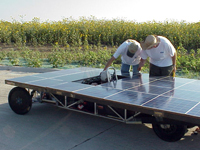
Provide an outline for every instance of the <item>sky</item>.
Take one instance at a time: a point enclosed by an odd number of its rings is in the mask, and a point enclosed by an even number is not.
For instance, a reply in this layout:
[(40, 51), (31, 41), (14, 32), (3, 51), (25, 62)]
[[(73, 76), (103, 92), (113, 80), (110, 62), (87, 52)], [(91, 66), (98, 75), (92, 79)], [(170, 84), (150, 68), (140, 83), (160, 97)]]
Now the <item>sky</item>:
[(116, 19), (139, 22), (154, 21), (160, 22), (167, 21), (173, 21), (198, 22), (200, 21), (199, 8), (200, 0), (137, 0), (0, 0), (0, 20), (13, 22), (14, 20), (21, 21), (31, 21), (34, 17), (39, 18), (41, 22), (50, 21), (62, 21), (63, 19), (70, 18), (77, 20), (81, 17), (91, 18), (91, 15), (97, 19), (110, 19), (108, 20)]

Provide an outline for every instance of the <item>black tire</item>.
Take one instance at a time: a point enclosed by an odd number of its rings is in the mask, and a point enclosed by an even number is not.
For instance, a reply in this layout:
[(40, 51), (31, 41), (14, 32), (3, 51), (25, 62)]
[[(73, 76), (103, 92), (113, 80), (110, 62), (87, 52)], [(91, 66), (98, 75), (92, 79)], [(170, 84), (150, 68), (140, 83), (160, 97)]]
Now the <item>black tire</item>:
[(152, 126), (155, 133), (159, 138), (165, 141), (170, 142), (174, 142), (179, 140), (183, 137), (187, 130), (187, 126), (183, 125), (169, 124), (168, 124), (152, 123)]
[(32, 100), (31, 96), (27, 90), (23, 88), (17, 87), (16, 87), (12, 89), (9, 94), (8, 99), (9, 104), (11, 108), (14, 112), (18, 114), (23, 115), (29, 112), (32, 106)]

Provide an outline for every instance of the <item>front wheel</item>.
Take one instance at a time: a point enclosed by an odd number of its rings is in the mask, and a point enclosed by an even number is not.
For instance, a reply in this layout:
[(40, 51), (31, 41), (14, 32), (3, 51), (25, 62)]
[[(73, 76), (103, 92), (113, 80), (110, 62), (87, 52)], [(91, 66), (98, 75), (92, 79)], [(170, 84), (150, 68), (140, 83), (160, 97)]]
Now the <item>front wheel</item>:
[(183, 125), (169, 124), (168, 124), (152, 123), (152, 126), (154, 131), (159, 138), (165, 141), (170, 142), (174, 142), (179, 140), (183, 137), (187, 130), (187, 126)]
[(23, 88), (19, 87), (16, 87), (12, 89), (9, 94), (8, 99), (9, 104), (11, 108), (15, 113), (23, 115), (24, 114), (25, 114), (29, 112), (32, 106), (32, 100), (31, 96), (27, 90)]

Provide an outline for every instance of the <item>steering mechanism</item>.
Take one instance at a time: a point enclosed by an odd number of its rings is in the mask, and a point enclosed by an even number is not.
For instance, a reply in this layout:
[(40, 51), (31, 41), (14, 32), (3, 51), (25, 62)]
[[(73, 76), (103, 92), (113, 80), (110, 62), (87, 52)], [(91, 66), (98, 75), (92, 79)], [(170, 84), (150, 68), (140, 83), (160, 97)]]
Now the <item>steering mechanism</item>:
[[(113, 67), (109, 67), (109, 68), (102, 72), (101, 73), (100, 75), (101, 81), (105, 83), (106, 82), (110, 82), (116, 80), (118, 80), (115, 68)], [(113, 73), (112, 75), (109, 71), (109, 69), (113, 69)]]

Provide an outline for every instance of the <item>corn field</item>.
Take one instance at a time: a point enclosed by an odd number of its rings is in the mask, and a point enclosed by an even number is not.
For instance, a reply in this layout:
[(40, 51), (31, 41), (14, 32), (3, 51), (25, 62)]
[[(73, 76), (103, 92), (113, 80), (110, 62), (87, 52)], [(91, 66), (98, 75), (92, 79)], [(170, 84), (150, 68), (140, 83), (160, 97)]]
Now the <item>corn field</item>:
[(148, 22), (140, 23), (128, 21), (120, 20), (98, 20), (93, 17), (87, 18), (82, 17), (82, 18), (78, 20), (74, 20), (69, 18), (61, 21), (55, 22), (40, 22), (38, 18), (34, 18), (31, 22), (21, 22), (13, 21), (11, 24), (10, 22), (0, 21), (0, 42), (8, 44), (14, 43), (18, 45), (25, 45), (29, 44), (34, 45), (38, 45), (53, 44), (57, 43), (64, 46), (68, 45), (79, 46), (86, 44), (101, 45), (99, 44), (112, 46), (116, 45), (117, 46), (127, 39), (129, 38), (134, 39), (138, 41), (142, 41), (147, 35), (152, 34), (161, 35), (167, 37), (172, 43), (176, 48), (181, 45), (186, 49), (196, 49), (200, 47), (200, 22), (196, 23), (176, 22), (172, 21), (158, 22)]
[[(144, 40), (146, 36), (152, 34), (165, 36), (170, 40), (177, 50), (178, 55), (177, 62), (177, 67), (179, 71), (187, 74), (191, 72), (191, 71), (199, 74), (200, 70), (200, 22), (196, 23), (176, 22), (172, 21), (158, 22), (153, 21), (141, 23), (121, 20), (98, 20), (93, 17), (87, 18), (82, 17), (78, 20), (74, 20), (71, 18), (61, 20), (63, 21), (53, 22), (40, 22), (39, 18), (35, 18), (29, 22), (22, 22), (14, 21), (12, 22), (0, 21), (0, 43), (4, 45), (13, 45), (17, 48), (6, 51), (0, 51), (0, 61), (4, 60), (6, 57), (12, 65), (20, 65), (20, 58), (25, 61), (27, 66), (36, 67), (41, 67), (45, 57), (53, 67), (61, 67), (67, 64), (76, 63), (84, 66), (103, 67), (107, 61), (112, 55), (118, 46), (127, 39), (134, 39), (140, 42)], [(29, 46), (37, 47), (51, 44), (52, 48), (48, 54), (44, 54), (43, 52), (29, 49)], [(121, 62), (119, 57), (112, 65), (119, 67)], [(148, 70), (148, 64), (144, 69)]]

